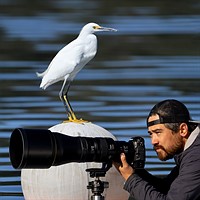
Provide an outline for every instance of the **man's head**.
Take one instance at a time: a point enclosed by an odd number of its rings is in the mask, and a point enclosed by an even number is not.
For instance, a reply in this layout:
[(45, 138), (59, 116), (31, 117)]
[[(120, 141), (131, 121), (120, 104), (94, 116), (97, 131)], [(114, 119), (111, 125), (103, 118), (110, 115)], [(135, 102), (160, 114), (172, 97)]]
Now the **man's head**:
[(171, 100), (166, 100), (159, 103), (154, 106), (150, 112), (147, 121), (148, 131), (151, 137), (152, 143), (157, 153), (160, 160), (166, 160), (174, 157), (174, 155), (183, 151), (185, 143), (190, 134), (198, 124), (191, 123), (191, 118), (188, 110), (184, 104), (176, 100), (170, 99)]

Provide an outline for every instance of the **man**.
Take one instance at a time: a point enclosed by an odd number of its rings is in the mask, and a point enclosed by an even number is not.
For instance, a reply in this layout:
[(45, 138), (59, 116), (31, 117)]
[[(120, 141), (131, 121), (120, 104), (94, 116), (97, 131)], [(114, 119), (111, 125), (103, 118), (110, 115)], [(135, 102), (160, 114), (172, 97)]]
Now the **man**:
[(192, 121), (188, 110), (183, 103), (176, 100), (165, 100), (155, 105), (150, 112), (147, 121), (148, 132), (151, 138), (152, 144), (160, 160), (164, 161), (174, 157), (176, 165), (168, 176), (162, 179), (152, 175), (143, 169), (133, 169), (127, 162), (124, 154), (121, 155), (121, 164), (114, 164), (126, 181), (124, 187), (135, 200), (200, 200), (200, 127), (199, 122)]

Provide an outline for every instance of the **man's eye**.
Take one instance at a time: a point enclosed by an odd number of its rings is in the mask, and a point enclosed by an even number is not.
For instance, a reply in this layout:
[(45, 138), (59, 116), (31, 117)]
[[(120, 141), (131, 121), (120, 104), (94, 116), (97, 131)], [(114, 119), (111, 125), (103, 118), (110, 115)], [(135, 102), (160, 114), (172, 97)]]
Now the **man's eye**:
[(155, 132), (157, 135), (160, 135), (161, 133), (162, 132), (159, 131)]

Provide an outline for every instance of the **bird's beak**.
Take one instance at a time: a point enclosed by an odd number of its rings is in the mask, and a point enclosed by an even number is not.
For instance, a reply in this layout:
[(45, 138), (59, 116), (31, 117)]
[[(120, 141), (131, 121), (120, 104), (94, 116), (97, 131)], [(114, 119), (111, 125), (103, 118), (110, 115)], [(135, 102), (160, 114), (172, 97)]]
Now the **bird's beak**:
[(118, 29), (104, 27), (99, 26), (98, 29), (101, 31), (112, 31), (116, 32), (117, 30)]

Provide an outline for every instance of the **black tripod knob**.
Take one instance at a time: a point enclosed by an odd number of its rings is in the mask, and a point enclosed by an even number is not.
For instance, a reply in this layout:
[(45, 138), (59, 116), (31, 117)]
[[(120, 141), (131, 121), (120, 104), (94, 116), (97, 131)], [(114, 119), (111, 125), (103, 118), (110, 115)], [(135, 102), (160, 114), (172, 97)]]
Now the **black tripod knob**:
[(91, 197), (91, 200), (104, 200), (104, 198), (101, 194), (103, 193), (104, 189), (109, 187), (109, 183), (107, 182), (101, 181), (98, 177), (93, 181), (89, 182), (89, 186), (88, 184), (87, 189), (91, 189), (93, 194)]
[(91, 200), (103, 200), (105, 199), (103, 195), (102, 197), (102, 194), (104, 190), (104, 189), (109, 187), (109, 183), (104, 181), (102, 181), (101, 182), (100, 177), (105, 177), (106, 173), (109, 168), (105, 168), (101, 167), (103, 168), (94, 168), (86, 169), (87, 172), (89, 172), (91, 178), (95, 178), (95, 180), (90, 182), (89, 183), (87, 187), (87, 189), (91, 189), (92, 193)]

